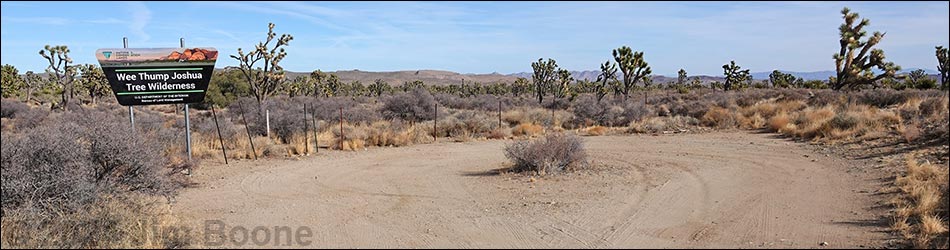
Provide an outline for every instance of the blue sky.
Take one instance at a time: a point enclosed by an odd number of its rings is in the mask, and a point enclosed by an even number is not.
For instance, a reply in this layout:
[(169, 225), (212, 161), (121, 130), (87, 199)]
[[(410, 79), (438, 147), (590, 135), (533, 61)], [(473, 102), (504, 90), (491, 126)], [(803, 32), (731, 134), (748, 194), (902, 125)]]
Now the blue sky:
[(872, 21), (868, 31), (887, 31), (885, 38), (878, 47), (884, 49), (888, 59), (906, 68), (936, 69), (934, 46), (947, 46), (950, 33), (950, 3), (945, 2), (238, 2), (4, 2), (2, 6), (1, 63), (14, 65), (22, 71), (44, 71), (46, 61), (36, 53), (46, 44), (68, 45), (75, 63), (95, 63), (94, 51), (99, 48), (121, 47), (122, 37), (128, 37), (132, 48), (177, 47), (179, 37), (185, 37), (187, 46), (215, 47), (223, 53), (216, 66), (237, 65), (236, 60), (227, 57), (240, 47), (246, 50), (265, 38), (268, 22), (275, 22), (277, 34), (289, 33), (294, 36), (282, 66), (291, 71), (340, 70), (388, 71), (426, 69), (447, 70), (465, 73), (510, 73), (531, 71), (530, 63), (540, 57), (556, 59), (560, 67), (572, 70), (597, 70), (599, 64), (611, 58), (611, 50), (624, 45), (643, 51), (655, 74), (673, 75), (682, 67), (692, 75), (721, 75), (721, 65), (733, 60), (754, 72), (776, 69), (795, 71), (834, 70), (831, 55), (837, 51), (837, 28), (842, 22), (839, 11), (845, 5)]

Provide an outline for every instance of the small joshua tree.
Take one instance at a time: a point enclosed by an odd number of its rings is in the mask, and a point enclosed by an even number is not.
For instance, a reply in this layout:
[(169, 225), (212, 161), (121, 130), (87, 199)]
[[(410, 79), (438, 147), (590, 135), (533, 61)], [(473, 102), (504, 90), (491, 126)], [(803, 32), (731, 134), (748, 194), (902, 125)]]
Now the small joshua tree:
[(596, 90), (598, 104), (604, 98), (609, 90), (609, 86), (611, 86), (617, 79), (617, 69), (616, 64), (611, 64), (609, 60), (601, 65), (601, 72), (597, 79), (600, 84)]
[[(238, 48), (238, 55), (230, 55), (239, 62), (239, 68), (251, 86), (251, 93), (256, 99), (261, 109), (263, 108), (263, 104), (269, 96), (273, 95), (282, 88), (280, 86), (284, 81), (285, 76), (283, 68), (279, 64), (287, 54), (282, 47), (288, 45), (291, 40), (293, 40), (293, 36), (286, 34), (282, 34), (273, 47), (268, 47), (277, 35), (273, 31), (275, 25), (269, 22), (268, 29), (267, 38), (265, 42), (260, 42), (256, 45), (255, 50), (245, 54), (241, 48)], [(261, 60), (263, 65), (256, 65)]]
[(538, 98), (538, 102), (542, 103), (546, 88), (551, 85), (556, 81), (557, 77), (557, 69), (558, 67), (555, 60), (549, 58), (545, 63), (540, 57), (537, 62), (532, 63), (533, 72), (533, 76), (532, 76), (535, 87), (535, 90)]
[(777, 70), (773, 70), (773, 72), (769, 76), (769, 80), (771, 83), (773, 88), (783, 88), (798, 87), (801, 85), (802, 79), (797, 78), (793, 75), (784, 73)]
[[(844, 88), (852, 89), (873, 84), (874, 82), (887, 77), (893, 77), (900, 67), (891, 62), (885, 62), (885, 56), (882, 49), (871, 49), (882, 40), (885, 34), (880, 32), (875, 32), (866, 41), (862, 41), (863, 37), (867, 35), (863, 28), (869, 24), (869, 19), (863, 19), (858, 23), (854, 23), (859, 17), (858, 13), (853, 13), (846, 6), (841, 12), (845, 22), (839, 27), (840, 39), (840, 51), (833, 55), (836, 65), (836, 75), (831, 87), (835, 90), (840, 90)], [(876, 76), (872, 71), (873, 67), (883, 72)]]
[(574, 81), (574, 79), (569, 71), (565, 69), (559, 69), (557, 73), (558, 78), (556, 87), (554, 85), (553, 93), (555, 97), (559, 99), (571, 94), (571, 88), (570, 84)]
[[(612, 53), (617, 64), (618, 65), (623, 77), (622, 87), (620, 89), (624, 97), (624, 102), (629, 97), (630, 91), (639, 81), (644, 79), (647, 75), (652, 74), (652, 71), (648, 64), (643, 57), (643, 52), (635, 52), (630, 48), (626, 46), (623, 46), (617, 49), (614, 49)], [(645, 80), (645, 88), (647, 84)]]
[(745, 82), (751, 81), (752, 79), (748, 69), (742, 71), (740, 66), (736, 65), (734, 61), (731, 61), (730, 64), (726, 64), (721, 67), (724, 69), (724, 76), (726, 81), (722, 88), (727, 91), (735, 88), (732, 87), (740, 87)]
[(96, 103), (102, 97), (110, 93), (111, 89), (104, 73), (101, 68), (93, 64), (83, 64), (78, 67), (81, 74), (79, 79), (81, 88), (89, 95), (92, 103)]
[(72, 60), (68, 55), (70, 51), (67, 46), (63, 45), (55, 46), (46, 45), (43, 50), (38, 51), (40, 55), (47, 60), (49, 64), (46, 71), (51, 81), (60, 87), (61, 91), (61, 101), (60, 106), (63, 110), (67, 110), (69, 102), (75, 95), (74, 82), (77, 71), (75, 66), (71, 65)]
[(2, 84), (0, 84), (0, 87), (2, 87), (2, 97), (5, 98), (15, 96), (19, 94), (23, 86), (23, 82), (19, 75), (18, 70), (13, 66), (5, 63), (2, 67)]

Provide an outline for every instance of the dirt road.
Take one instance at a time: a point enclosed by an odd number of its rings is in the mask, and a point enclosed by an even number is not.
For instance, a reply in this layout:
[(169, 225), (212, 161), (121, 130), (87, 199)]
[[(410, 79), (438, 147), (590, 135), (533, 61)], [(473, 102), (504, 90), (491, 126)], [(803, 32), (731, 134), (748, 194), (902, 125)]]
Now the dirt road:
[[(450, 142), (395, 148), (377, 148), (356, 152), (330, 151), (300, 159), (247, 161), (227, 166), (210, 166), (199, 170), (195, 177), (200, 186), (183, 191), (174, 207), (176, 211), (195, 221), (219, 220), (229, 227), (305, 226), (313, 229), (312, 245), (289, 247), (332, 248), (441, 248), (694, 248), (727, 247), (750, 248), (819, 248), (822, 241), (833, 247), (880, 247), (887, 236), (876, 222), (881, 212), (872, 210), (878, 180), (860, 172), (863, 164), (820, 154), (806, 145), (751, 132), (720, 132), (707, 134), (607, 136), (583, 138), (596, 170), (535, 179), (519, 174), (495, 174), (493, 170), (507, 167), (502, 147), (510, 141)], [(276, 247), (270, 243), (260, 247)]]

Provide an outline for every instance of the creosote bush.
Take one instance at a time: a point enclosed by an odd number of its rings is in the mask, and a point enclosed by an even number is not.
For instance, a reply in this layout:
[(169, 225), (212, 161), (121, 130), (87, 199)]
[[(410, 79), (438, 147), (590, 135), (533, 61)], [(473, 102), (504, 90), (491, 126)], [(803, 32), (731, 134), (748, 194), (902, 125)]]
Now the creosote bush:
[(565, 171), (582, 169), (588, 166), (587, 155), (582, 139), (574, 135), (568, 135), (560, 133), (550, 133), (544, 137), (532, 140), (515, 142), (506, 146), (505, 150), (505, 154), (514, 164), (512, 170), (516, 172), (533, 172), (542, 175), (549, 173), (556, 173)]

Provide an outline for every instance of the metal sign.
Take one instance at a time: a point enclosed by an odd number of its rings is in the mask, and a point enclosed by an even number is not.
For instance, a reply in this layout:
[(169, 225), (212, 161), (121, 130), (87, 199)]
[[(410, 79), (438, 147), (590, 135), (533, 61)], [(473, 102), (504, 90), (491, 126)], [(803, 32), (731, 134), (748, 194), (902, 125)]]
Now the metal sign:
[(218, 53), (215, 48), (149, 48), (145, 49), (105, 48), (96, 51), (96, 56), (120, 105), (126, 106), (143, 105), (195, 103), (203, 101), (213, 72)]

